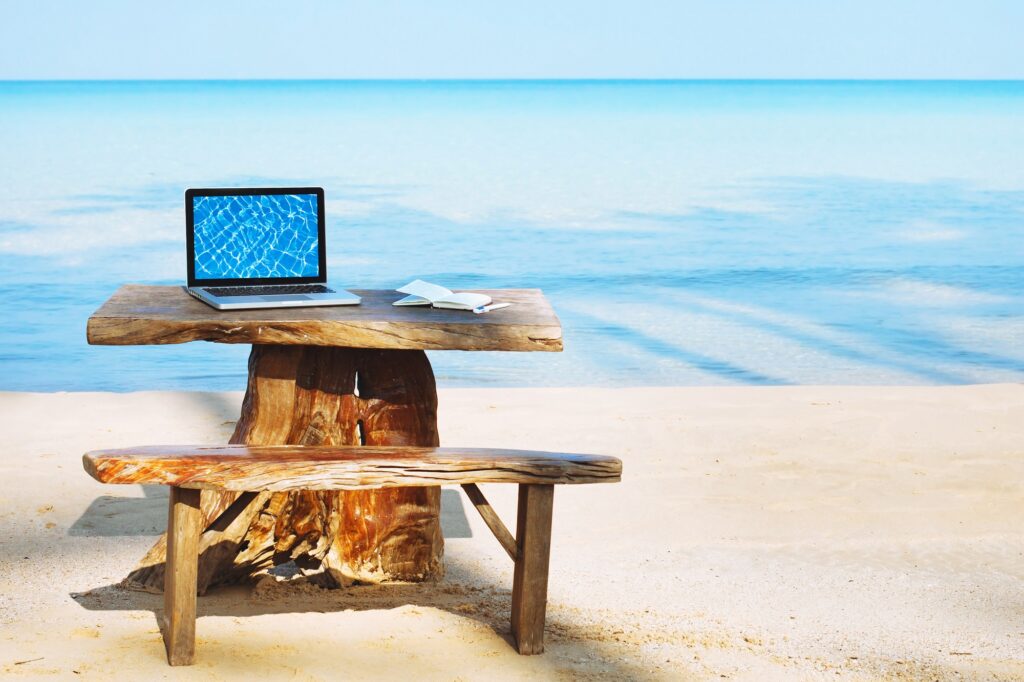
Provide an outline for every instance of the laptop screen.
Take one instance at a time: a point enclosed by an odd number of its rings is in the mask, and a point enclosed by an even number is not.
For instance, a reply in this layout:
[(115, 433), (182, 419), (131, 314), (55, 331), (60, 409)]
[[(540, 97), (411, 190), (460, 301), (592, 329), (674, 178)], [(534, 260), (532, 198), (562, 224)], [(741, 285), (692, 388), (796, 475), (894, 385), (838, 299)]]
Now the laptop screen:
[(188, 190), (186, 206), (189, 226), (189, 283), (228, 284), (244, 280), (250, 283), (266, 283), (322, 281), (324, 259), (323, 248), (322, 191), (312, 187), (307, 191), (291, 190)]

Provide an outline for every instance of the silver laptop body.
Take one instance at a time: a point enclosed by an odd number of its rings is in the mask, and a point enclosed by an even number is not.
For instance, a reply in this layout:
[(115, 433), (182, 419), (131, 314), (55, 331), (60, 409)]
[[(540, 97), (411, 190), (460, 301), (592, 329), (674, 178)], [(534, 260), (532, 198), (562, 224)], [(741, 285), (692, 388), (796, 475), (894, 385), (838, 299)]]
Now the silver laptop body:
[(219, 310), (346, 305), (360, 304), (360, 297), (327, 284), (324, 193), (322, 188), (235, 188), (187, 189), (186, 194), (186, 236), (188, 281), (187, 292)]

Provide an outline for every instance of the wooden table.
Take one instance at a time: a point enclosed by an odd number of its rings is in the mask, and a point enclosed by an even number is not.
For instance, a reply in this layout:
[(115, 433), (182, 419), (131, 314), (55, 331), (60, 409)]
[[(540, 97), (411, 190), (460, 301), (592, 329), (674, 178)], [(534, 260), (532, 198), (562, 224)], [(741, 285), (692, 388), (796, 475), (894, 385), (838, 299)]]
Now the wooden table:
[[(561, 323), (540, 290), (482, 290), (496, 300), (514, 305), (485, 314), (390, 305), (402, 295), (392, 291), (354, 290), (363, 300), (359, 306), (233, 311), (218, 311), (192, 298), (179, 286), (123, 285), (88, 321), (89, 344), (110, 345), (173, 344), (199, 340), (251, 344), (248, 383), (239, 419), (229, 443), (260, 445), (407, 445), (438, 446), (436, 385), (425, 350), (561, 351)], [(438, 579), (443, 573), (443, 540), (439, 523), (440, 487), (417, 487), (374, 490), (278, 492), (257, 506), (233, 493), (204, 492), (201, 505), (204, 529), (217, 520), (218, 543), (199, 557), (200, 593), (211, 585), (238, 580), (269, 566), (294, 561), (301, 569), (323, 568), (338, 583)], [(162, 590), (167, 538), (162, 536), (126, 580), (127, 585)]]

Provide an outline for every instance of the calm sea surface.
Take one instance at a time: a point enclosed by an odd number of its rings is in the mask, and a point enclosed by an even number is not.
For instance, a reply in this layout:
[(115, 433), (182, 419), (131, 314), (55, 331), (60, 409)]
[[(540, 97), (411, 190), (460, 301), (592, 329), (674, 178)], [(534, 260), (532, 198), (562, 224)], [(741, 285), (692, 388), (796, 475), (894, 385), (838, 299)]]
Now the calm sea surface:
[(121, 83), (0, 83), (0, 390), (243, 389), (247, 347), (204, 343), (142, 348), (89, 347), (85, 341), (86, 317), (123, 282), (180, 283), (184, 278), (184, 189), (191, 186), (318, 185), (327, 189), (329, 274), (336, 283), (355, 288), (395, 288), (418, 276), (451, 287), (541, 287), (550, 297), (564, 324), (565, 353), (432, 353), (440, 385), (931, 384), (1024, 381), (1024, 83), (896, 82), (129, 82)]

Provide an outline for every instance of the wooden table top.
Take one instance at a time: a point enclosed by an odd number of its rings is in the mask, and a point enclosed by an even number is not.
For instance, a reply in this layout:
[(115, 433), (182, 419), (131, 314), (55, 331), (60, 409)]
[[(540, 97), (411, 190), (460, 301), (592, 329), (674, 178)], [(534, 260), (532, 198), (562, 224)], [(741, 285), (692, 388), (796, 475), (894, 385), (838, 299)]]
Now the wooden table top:
[(123, 285), (88, 319), (87, 342), (96, 345), (140, 345), (173, 344), (199, 340), (229, 343), (332, 346), (357, 348), (446, 350), (562, 351), (561, 324), (540, 289), (478, 290), (499, 302), (511, 302), (510, 307), (482, 314), (425, 307), (395, 307), (390, 304), (405, 295), (389, 290), (350, 290), (363, 298), (359, 306), (345, 306), (219, 311), (193, 298), (180, 286)]

